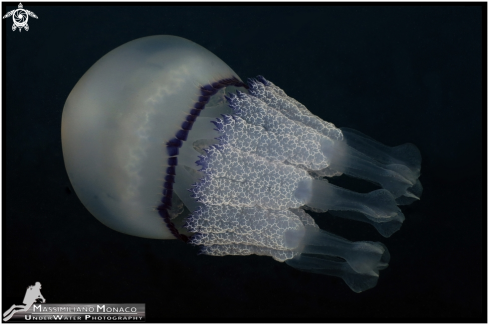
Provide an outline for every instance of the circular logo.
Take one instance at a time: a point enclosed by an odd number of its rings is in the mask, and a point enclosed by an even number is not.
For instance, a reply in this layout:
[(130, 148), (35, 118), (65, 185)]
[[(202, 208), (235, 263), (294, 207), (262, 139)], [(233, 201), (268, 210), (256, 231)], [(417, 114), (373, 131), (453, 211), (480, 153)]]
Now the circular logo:
[(28, 15), (24, 9), (17, 9), (13, 15), (13, 20), (14, 24), (18, 27), (24, 27), (27, 23), (28, 19)]

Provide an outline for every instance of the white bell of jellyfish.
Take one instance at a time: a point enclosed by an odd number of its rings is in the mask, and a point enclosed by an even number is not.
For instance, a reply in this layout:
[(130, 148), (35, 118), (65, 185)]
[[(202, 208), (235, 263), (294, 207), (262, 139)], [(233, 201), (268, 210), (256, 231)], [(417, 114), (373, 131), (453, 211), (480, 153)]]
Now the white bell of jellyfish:
[[(108, 53), (88, 70), (68, 96), (62, 115), (62, 148), (67, 172), (74, 189), (83, 204), (101, 222), (114, 230), (141, 237), (164, 239), (177, 238), (202, 247), (202, 253), (212, 255), (267, 255), (301, 270), (341, 277), (356, 293), (376, 286), (379, 271), (388, 266), (389, 254), (384, 244), (376, 242), (353, 242), (319, 229), (305, 210), (325, 211), (334, 210), (342, 216), (372, 224), (385, 238), (398, 230), (405, 218), (397, 205), (410, 203), (420, 197), (422, 190), (419, 180), (421, 159), (418, 149), (412, 144), (387, 147), (356, 131), (338, 128), (314, 115), (271, 82), (260, 76), (245, 84), (230, 67), (213, 54), (195, 43), (175, 36), (151, 36), (129, 42)], [(343, 173), (378, 184), (383, 188), (366, 194), (357, 193), (329, 184), (324, 177), (338, 176)]]

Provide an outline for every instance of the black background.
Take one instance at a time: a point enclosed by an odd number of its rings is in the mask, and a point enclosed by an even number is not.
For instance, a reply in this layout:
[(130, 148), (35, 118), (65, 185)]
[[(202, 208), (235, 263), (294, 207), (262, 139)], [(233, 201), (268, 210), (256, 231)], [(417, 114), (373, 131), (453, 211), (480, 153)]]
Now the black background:
[[(347, 319), (368, 320), (483, 320), (486, 315), (486, 267), (485, 144), (486, 101), (482, 97), (485, 86), (486, 35), (485, 2), (475, 6), (324, 6), (320, 7), (232, 6), (43, 6), (23, 2), (24, 8), (33, 11), (40, 19), (29, 18), (30, 31), (12, 32), (12, 18), (3, 20), (3, 257), (3, 312), (12, 304), (21, 302), (27, 286), (40, 280), (44, 297), (51, 303), (146, 303), (148, 321), (169, 321), (169, 317), (208, 319), (254, 317), (295, 321)], [(262, 74), (326, 121), (356, 129), (390, 146), (411, 142), (418, 146), (423, 156), (421, 179), (424, 189), (422, 200), (404, 208), (406, 219), (400, 231), (386, 240), (370, 226), (325, 215), (313, 215), (322, 227), (352, 240), (379, 240), (387, 245), (391, 254), (390, 267), (382, 272), (376, 288), (356, 295), (338, 278), (300, 272), (269, 257), (214, 257), (197, 255), (198, 249), (179, 242), (142, 239), (118, 233), (102, 225), (83, 206), (72, 189), (64, 167), (60, 134), (62, 108), (68, 94), (88, 68), (110, 50), (133, 39), (156, 34), (170, 34), (190, 39), (215, 53), (244, 79)], [(2, 14), (17, 7), (17, 3), (4, 4)]]

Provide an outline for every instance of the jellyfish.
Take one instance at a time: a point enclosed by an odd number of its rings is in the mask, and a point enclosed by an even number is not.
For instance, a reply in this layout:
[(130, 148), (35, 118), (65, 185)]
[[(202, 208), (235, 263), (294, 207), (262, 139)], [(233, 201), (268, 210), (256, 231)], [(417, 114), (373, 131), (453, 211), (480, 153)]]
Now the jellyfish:
[[(390, 255), (383, 243), (367, 241), (350, 241), (319, 228), (307, 210), (318, 212), (334, 211), (340, 216), (370, 224), (387, 238), (399, 229), (405, 218), (399, 206), (419, 199), (423, 189), (419, 181), (421, 156), (413, 144), (388, 147), (355, 130), (340, 128), (315, 116), (304, 106), (262, 75), (244, 82), (231, 68), (211, 52), (191, 41), (176, 36), (160, 35), (141, 38), (127, 43), (106, 54), (85, 73), (68, 96), (63, 110), (61, 131), (63, 155), (70, 182), (83, 205), (103, 224), (122, 233), (146, 238), (175, 239), (201, 247), (201, 253), (215, 256), (236, 255), (265, 255), (303, 271), (341, 277), (354, 292), (361, 292), (376, 286), (380, 271), (388, 266)], [(358, 193), (330, 184), (327, 179), (344, 174), (374, 183), (380, 188), (369, 193)]]

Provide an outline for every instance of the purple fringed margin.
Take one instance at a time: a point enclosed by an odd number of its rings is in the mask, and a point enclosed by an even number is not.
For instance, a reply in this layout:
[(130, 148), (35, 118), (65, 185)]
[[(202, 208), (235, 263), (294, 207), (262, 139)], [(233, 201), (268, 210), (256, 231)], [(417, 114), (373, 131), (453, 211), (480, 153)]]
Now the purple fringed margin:
[(170, 141), (166, 144), (169, 157), (163, 188), (163, 196), (161, 200), (162, 203), (157, 208), (159, 214), (163, 219), (167, 227), (174, 236), (186, 243), (190, 240), (187, 236), (179, 233), (176, 227), (170, 219), (170, 215), (168, 209), (170, 209), (173, 195), (173, 186), (176, 176), (175, 167), (178, 163), (177, 157), (179, 152), (179, 148), (182, 146), (183, 142), (187, 140), (188, 134), (197, 118), (212, 96), (218, 92), (219, 90), (228, 86), (243, 87), (248, 89), (247, 85), (234, 76), (231, 78), (225, 79), (200, 87), (200, 96), (197, 102), (194, 104), (186, 118), (181, 125), (181, 128)]

